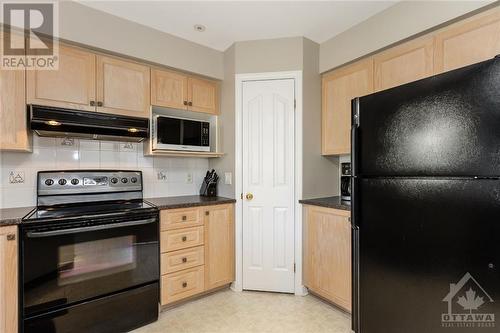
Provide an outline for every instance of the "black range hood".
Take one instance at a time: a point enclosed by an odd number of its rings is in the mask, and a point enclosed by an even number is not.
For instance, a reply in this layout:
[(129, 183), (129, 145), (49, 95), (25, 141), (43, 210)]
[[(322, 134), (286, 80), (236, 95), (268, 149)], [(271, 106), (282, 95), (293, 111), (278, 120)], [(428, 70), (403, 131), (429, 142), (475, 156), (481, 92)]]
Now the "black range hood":
[(140, 142), (144, 140), (148, 137), (149, 129), (149, 120), (144, 118), (125, 116), (95, 112), (81, 111), (52, 107), (33, 105), (28, 105), (28, 111), (30, 128), (40, 136), (51, 137), (72, 137), (102, 140), (125, 141)]

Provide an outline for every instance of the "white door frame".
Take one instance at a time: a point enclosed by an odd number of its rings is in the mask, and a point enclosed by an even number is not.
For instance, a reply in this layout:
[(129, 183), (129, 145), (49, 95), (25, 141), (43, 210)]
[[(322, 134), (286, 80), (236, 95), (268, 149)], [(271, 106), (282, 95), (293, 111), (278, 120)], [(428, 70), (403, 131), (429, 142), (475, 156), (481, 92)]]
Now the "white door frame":
[(273, 80), (284, 79), (294, 79), (295, 85), (296, 106), (294, 115), (295, 137), (295, 150), (294, 173), (295, 177), (294, 186), (295, 191), (294, 196), (294, 210), (295, 214), (294, 229), (295, 234), (294, 247), (294, 252), (296, 269), (295, 276), (295, 295), (306, 295), (307, 291), (302, 282), (302, 211), (301, 206), (298, 201), (301, 197), (302, 191), (302, 81), (302, 71), (287, 71), (283, 72), (274, 72), (239, 74), (235, 74), (235, 194), (236, 198), (235, 215), (235, 280), (230, 288), (236, 291), (242, 291), (243, 266), (242, 262), (243, 254), (243, 211), (241, 195), (242, 191), (243, 155), (242, 142), (243, 144), (242, 133), (243, 129), (242, 116), (242, 94), (243, 82), (248, 81)]

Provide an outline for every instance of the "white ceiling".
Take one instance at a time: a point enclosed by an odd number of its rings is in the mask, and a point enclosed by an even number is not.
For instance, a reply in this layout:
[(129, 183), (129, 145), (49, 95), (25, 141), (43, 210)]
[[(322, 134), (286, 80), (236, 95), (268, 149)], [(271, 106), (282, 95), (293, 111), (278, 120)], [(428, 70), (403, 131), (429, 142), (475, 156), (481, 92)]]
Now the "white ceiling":
[[(240, 41), (278, 38), (287, 37), (304, 36), (318, 43), (322, 42), (348, 29), (396, 3), (398, 1), (108, 1), (96, 1), (82, 0), (84, 5), (112, 14), (209, 47), (222, 51), (228, 48), (233, 42)], [(206, 26), (206, 31), (201, 33), (194, 30), (194, 24), (201, 24)]]

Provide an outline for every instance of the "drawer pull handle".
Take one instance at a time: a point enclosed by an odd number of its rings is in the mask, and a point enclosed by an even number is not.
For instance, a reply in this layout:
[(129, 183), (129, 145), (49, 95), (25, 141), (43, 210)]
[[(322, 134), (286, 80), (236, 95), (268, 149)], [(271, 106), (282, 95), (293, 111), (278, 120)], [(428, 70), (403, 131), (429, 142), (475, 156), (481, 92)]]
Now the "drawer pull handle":
[(182, 257), (182, 262), (185, 263), (187, 262), (187, 258), (185, 256), (183, 259)]
[(187, 241), (187, 237), (185, 236), (183, 236), (182, 239), (183, 242)]
[(182, 221), (186, 221), (187, 220), (187, 216), (185, 215), (182, 216)]
[(182, 285), (183, 288), (186, 288), (187, 286), (187, 282), (183, 282)]

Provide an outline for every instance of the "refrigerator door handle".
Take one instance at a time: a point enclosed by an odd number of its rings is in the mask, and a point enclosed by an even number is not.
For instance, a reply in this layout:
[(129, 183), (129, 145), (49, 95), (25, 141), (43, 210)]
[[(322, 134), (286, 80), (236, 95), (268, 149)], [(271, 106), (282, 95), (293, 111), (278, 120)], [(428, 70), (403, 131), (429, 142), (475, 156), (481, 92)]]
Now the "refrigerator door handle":
[(356, 150), (358, 150), (357, 140), (360, 123), (359, 102), (359, 98), (354, 98), (351, 102), (351, 160), (351, 175), (356, 177), (358, 173), (357, 158)]
[(359, 227), (355, 225), (352, 225), (352, 330), (356, 333), (360, 333), (360, 313), (359, 290)]

